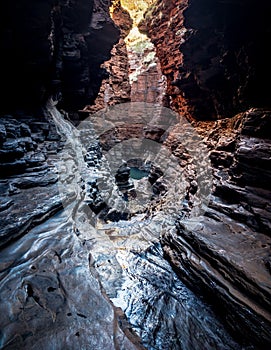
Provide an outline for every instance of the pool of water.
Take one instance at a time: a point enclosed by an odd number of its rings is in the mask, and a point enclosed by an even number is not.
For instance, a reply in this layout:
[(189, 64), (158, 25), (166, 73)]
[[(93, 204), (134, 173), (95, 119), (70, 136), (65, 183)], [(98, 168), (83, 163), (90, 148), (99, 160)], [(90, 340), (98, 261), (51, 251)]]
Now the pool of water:
[(149, 172), (148, 172), (144, 170), (142, 170), (136, 167), (131, 167), (130, 170), (130, 177), (135, 180), (139, 180), (145, 177), (148, 177), (149, 176)]

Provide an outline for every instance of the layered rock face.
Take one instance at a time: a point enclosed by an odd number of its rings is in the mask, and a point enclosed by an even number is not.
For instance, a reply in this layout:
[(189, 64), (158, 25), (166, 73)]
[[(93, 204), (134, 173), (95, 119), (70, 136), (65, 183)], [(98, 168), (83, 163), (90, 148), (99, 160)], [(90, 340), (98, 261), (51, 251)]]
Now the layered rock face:
[(118, 43), (113, 48), (111, 52), (111, 59), (103, 64), (102, 67), (107, 73), (107, 78), (103, 80), (99, 93), (93, 105), (86, 106), (85, 111), (94, 112), (104, 108), (107, 106), (123, 103), (130, 101), (130, 96), (131, 88), (129, 78), (129, 69), (128, 54), (126, 44), (124, 40), (131, 30), (133, 22), (127, 10), (122, 7), (120, 1), (115, 0), (111, 8), (111, 16), (114, 22), (118, 27), (120, 31), (120, 37)]
[[(66, 141), (66, 137), (73, 126), (68, 122), (67, 134), (61, 133), (61, 128), (48, 112), (48, 108), (41, 110), (50, 95), (59, 98), (62, 93), (61, 107), (74, 111), (94, 101), (105, 73), (100, 64), (109, 59), (112, 47), (119, 39), (119, 30), (110, 17), (109, 12), (110, 1), (54, 1), (21, 1), (1, 2), (1, 30), (0, 45), (2, 52), (1, 76), (4, 89), (1, 101), (0, 136), (0, 223), (1, 268), (0, 277), (1, 301), (1, 347), (9, 349), (68, 348), (141, 349), (141, 344), (137, 337), (131, 334), (123, 313), (114, 307), (102, 289), (96, 273), (91, 267), (93, 263), (89, 247), (78, 238), (78, 232), (62, 211), (63, 201), (57, 185), (59, 153)], [(63, 248), (67, 254), (65, 259), (62, 255)], [(61, 123), (66, 126), (64, 117)], [(14, 265), (18, 273), (13, 272)]]
[[(54, 124), (42, 107), (50, 95), (62, 95), (61, 106), (75, 111), (87, 102), (93, 102), (98, 93), (105, 69), (99, 65), (110, 57), (110, 52), (114, 43), (119, 39), (119, 29), (109, 15), (110, 1), (38, 1), (32, 2), (20, 0), (16, 4), (1, 2), (1, 35), (0, 44), (5, 53), (3, 65), (1, 67), (4, 87), (0, 110), (10, 112), (1, 114), (0, 125), (0, 165), (1, 197), (1, 209), (4, 213), (2, 227), (2, 245), (22, 234), (36, 223), (46, 219), (62, 206), (57, 187), (57, 175), (53, 165), (57, 153), (63, 144)], [(21, 207), (26, 198), (33, 200), (19, 221), (11, 223), (9, 217)], [(38, 211), (33, 209), (40, 203)], [(10, 214), (4, 211), (9, 208)]]
[(146, 48), (141, 49), (137, 51), (133, 48), (129, 48), (130, 68), (131, 90), (131, 102), (143, 102), (158, 104), (163, 105), (164, 95), (165, 97), (166, 83), (165, 78), (162, 74), (159, 60), (158, 59), (155, 54), (155, 48), (147, 42), (142, 42), (143, 46), (146, 45)]
[[(174, 1), (159, 0), (150, 9), (141, 28), (149, 34), (156, 46), (163, 73), (167, 77), (169, 102), (170, 106), (192, 119), (218, 119), (222, 116), (231, 116), (250, 105), (254, 107), (233, 117), (214, 121), (193, 122), (194, 129), (202, 136), (202, 143), (208, 148), (213, 170), (213, 191), (202, 215), (192, 216), (193, 205), (197, 202), (201, 179), (186, 149), (186, 139), (182, 145), (172, 137), (167, 144), (169, 150), (176, 156), (185, 175), (184, 188), (185, 196), (177, 225), (159, 226), (149, 232), (148, 224), (140, 232), (147, 241), (154, 233), (160, 235), (164, 253), (182, 280), (194, 290), (210, 298), (215, 310), (244, 349), (269, 349), (271, 342), (271, 289), (270, 232), (271, 226), (270, 189), (270, 138), (271, 114), (269, 109), (268, 90), (261, 84), (270, 77), (269, 54), (259, 55), (260, 49), (269, 37), (269, 3), (253, 6), (253, 2), (227, 1)], [(93, 233), (74, 206), (76, 194), (69, 190), (73, 182), (67, 181), (67, 213), (59, 212), (63, 204), (57, 182), (59, 173), (64, 177), (75, 176), (73, 166), (80, 157), (73, 157), (68, 153), (62, 157), (64, 169), (59, 168), (59, 151), (67, 140), (77, 146), (67, 115), (52, 119), (57, 110), (51, 108), (51, 113), (34, 117), (26, 113), (4, 113), (0, 122), (0, 171), (1, 269), (0, 273), (2, 346), (8, 349), (51, 348), (80, 348), (129, 349), (142, 348), (139, 340), (132, 333), (121, 312), (118, 313), (106, 296), (97, 276), (97, 271), (103, 271), (105, 282), (118, 285), (119, 281), (108, 278), (111, 268), (118, 277), (120, 265), (112, 265), (106, 254), (102, 261), (94, 262), (95, 240), (100, 241), (101, 230), (93, 240)], [(35, 108), (44, 103), (50, 93), (63, 93), (62, 107), (75, 110), (93, 101), (97, 95), (102, 77), (108, 73), (99, 64), (109, 58), (112, 46), (118, 39), (119, 31), (109, 16), (109, 1), (45, 1), (22, 1), (1, 4), (1, 48), (5, 55), (1, 68), (5, 90), (0, 109)], [(154, 325), (152, 336), (162, 333), (160, 319), (173, 314), (168, 311), (161, 315), (171, 296), (178, 305), (183, 305), (183, 293), (178, 289), (164, 292), (165, 298), (157, 292), (158, 316), (147, 319), (146, 325)], [(98, 142), (89, 147), (83, 157), (90, 169), (99, 168), (100, 151)], [(84, 190), (89, 191), (93, 211), (101, 209), (97, 185), (89, 175)], [(136, 136), (136, 128), (123, 128), (123, 140), (113, 127), (108, 137), (110, 142), (118, 142)], [(130, 29), (128, 14), (117, 7), (114, 15), (122, 30), (121, 37)], [(195, 348), (205, 342), (198, 343), (194, 333), (194, 322), (203, 324), (202, 319), (210, 321), (209, 316), (194, 317), (192, 312), (192, 319), (188, 318), (188, 329)], [(125, 192), (129, 191), (128, 169), (120, 168), (116, 180), (118, 187)], [(134, 98), (157, 102), (155, 93), (147, 95), (141, 79), (139, 89), (135, 89)], [(146, 300), (139, 298), (142, 292), (141, 278), (135, 299), (128, 297), (132, 313), (138, 316), (138, 308), (132, 309), (132, 303), (146, 305)], [(110, 227), (105, 237), (117, 242), (119, 234), (125, 241), (129, 230), (124, 226), (118, 233), (113, 233)], [(142, 129), (152, 140), (163, 139), (163, 130), (154, 130)], [(157, 280), (162, 280), (160, 272), (156, 276), (147, 270), (146, 276), (157, 290)], [(109, 63), (112, 71), (127, 68), (126, 62)], [(127, 167), (142, 172), (140, 161), (135, 160)], [(153, 66), (142, 75), (144, 79), (158, 72)], [(110, 81), (116, 92), (122, 85), (112, 77)], [(112, 53), (126, 55), (124, 45)], [(184, 332), (180, 325), (179, 333), (181, 348)], [(122, 101), (124, 94), (116, 95), (116, 101)], [(153, 178), (161, 176), (159, 169), (155, 170)], [(208, 337), (208, 349), (212, 347), (212, 337)], [(187, 310), (196, 309), (194, 301)], [(185, 130), (179, 125), (179, 137)], [(164, 190), (156, 187), (157, 196)], [(127, 259), (121, 267), (126, 270)], [(154, 309), (151, 303), (146, 312)], [(104, 94), (103, 103), (109, 99)], [(131, 286), (135, 281), (133, 272)], [(127, 121), (135, 117), (132, 113)]]
[[(58, 179), (54, 164), (58, 152), (64, 144), (54, 125), (47, 120), (30, 116), (20, 116), (20, 118), (16, 118), (9, 115), (0, 118), (0, 153), (1, 157), (0, 172), (0, 183), (1, 191), (0, 196), (1, 204), (0, 209), (1, 231), (1, 239), (0, 246), (6, 245), (9, 242), (22, 235), (33, 226), (46, 219), (62, 208), (62, 203), (58, 191), (58, 187), (56, 183)], [(16, 213), (18, 220), (12, 219)]]
[[(215, 123), (209, 122), (195, 124), (196, 129), (202, 136), (210, 151), (209, 156), (213, 166), (213, 179), (214, 191), (209, 198), (209, 202), (204, 214), (196, 217), (186, 212), (183, 219), (179, 223), (178, 231), (173, 234), (166, 233), (162, 239), (164, 251), (181, 277), (192, 288), (209, 297), (215, 308), (236, 336), (244, 345), (252, 343), (257, 348), (268, 348), (271, 342), (270, 335), (271, 323), (270, 304), (271, 300), (270, 267), (270, 239), (271, 215), (269, 199), (271, 194), (270, 189), (270, 138), (265, 131), (271, 120), (270, 111), (252, 109), (231, 119), (224, 119)], [(189, 199), (194, 203), (193, 194)], [(201, 183), (197, 179), (199, 188)]]
[[(270, 40), (270, 23), (269, 18), (271, 11), (271, 4), (264, 1), (256, 5), (254, 1), (241, 2), (237, 1), (226, 1), (220, 2), (213, 0), (206, 1), (200, 0), (178, 0), (171, 2), (159, 0), (153, 6), (147, 14), (142, 27), (148, 34), (157, 47), (157, 51), (160, 58), (163, 72), (174, 87), (169, 87), (169, 95), (173, 97), (173, 105), (182, 112), (185, 105), (188, 104), (188, 112), (198, 119), (206, 119), (231, 116), (250, 107), (270, 107), (270, 99), (266, 88), (269, 84), (270, 78), (270, 71), (269, 67), (270, 57), (267, 44)], [(180, 47), (181, 53), (177, 52)]]
[(175, 83), (179, 75), (179, 71), (178, 69), (182, 63), (182, 55), (179, 48), (185, 31), (183, 24), (183, 11), (186, 7), (187, 1), (156, 1), (149, 9), (146, 13), (144, 19), (140, 22), (139, 27), (140, 31), (147, 34), (155, 46), (158, 58), (160, 62), (163, 75), (166, 77), (167, 83), (166, 95), (168, 101), (165, 99), (164, 103), (179, 112), (185, 111), (186, 102)]
[[(270, 232), (271, 228), (270, 195), (270, 137), (269, 132), (271, 120), (270, 109), (270, 101), (265, 87), (270, 79), (270, 71), (269, 66), (270, 54), (266, 52), (266, 43), (270, 38), (270, 23), (267, 19), (271, 6), (265, 2), (256, 5), (251, 0), (245, 3), (238, 1), (175, 1), (171, 3), (159, 0), (150, 8), (141, 24), (141, 30), (147, 33), (156, 47), (163, 73), (167, 76), (168, 86), (167, 92), (171, 107), (188, 117), (210, 150), (209, 156), (212, 163), (214, 191), (211, 196), (204, 215), (194, 217), (190, 213), (189, 205), (196, 201), (192, 192), (188, 197), (188, 204), (176, 234), (166, 233), (162, 239), (164, 251), (178, 273), (192, 289), (203, 291), (210, 297), (216, 309), (225, 320), (232, 332), (246, 344), (253, 343), (256, 348), (268, 348), (271, 342), (270, 335), (271, 318), (270, 311), (271, 290), (270, 279)], [(196, 119), (222, 119), (214, 122), (195, 122)], [(172, 152), (177, 152), (179, 147), (172, 142)]]
[(46, 101), (49, 94), (61, 91), (63, 96), (62, 105), (66, 108), (75, 110), (94, 101), (99, 91), (101, 82), (106, 72), (100, 68), (101, 63), (110, 58), (110, 52), (113, 44), (117, 42), (119, 37), (119, 30), (110, 17), (109, 12), (110, 1), (95, 1), (91, 0), (73, 1), (52, 0), (44, 1), (31, 1), (22, 0), (14, 2), (1, 2), (1, 35), (0, 44), (2, 55), (1, 73), (4, 90), (1, 106), (2, 110), (9, 110), (12, 105), (13, 109), (38, 106)]

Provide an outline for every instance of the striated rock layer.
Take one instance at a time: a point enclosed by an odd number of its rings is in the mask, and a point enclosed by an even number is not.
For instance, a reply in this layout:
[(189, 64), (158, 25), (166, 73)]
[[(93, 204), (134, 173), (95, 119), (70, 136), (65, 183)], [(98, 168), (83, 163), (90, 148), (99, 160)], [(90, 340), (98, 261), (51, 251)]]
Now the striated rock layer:
[[(269, 131), (271, 122), (270, 101), (266, 88), (270, 79), (271, 71), (269, 67), (270, 53), (265, 52), (267, 43), (270, 39), (270, 22), (266, 19), (270, 13), (270, 4), (265, 2), (256, 5), (253, 1), (244, 2), (236, 1), (174, 1), (170, 2), (159, 0), (147, 11), (140, 27), (142, 32), (146, 32), (155, 45), (161, 64), (163, 74), (167, 77), (168, 86), (167, 91), (171, 107), (189, 118), (209, 149), (209, 155), (213, 168), (214, 189), (204, 215), (195, 217), (189, 213), (189, 207), (182, 213), (177, 232), (163, 234), (162, 243), (164, 251), (179, 275), (193, 289), (209, 297), (218, 313), (223, 317), (230, 330), (244, 345), (252, 343), (256, 349), (269, 348), (271, 343), (270, 331), (271, 327), (270, 300), (271, 301), (270, 239), (271, 233), (270, 189), (271, 148)], [(188, 199), (188, 204), (196, 200), (191, 194)], [(214, 119), (219, 121), (195, 122), (199, 120)], [(172, 150), (178, 150), (178, 146), (172, 142)]]
[(1, 157), (0, 168), (0, 209), (1, 235), (0, 245), (1, 247), (12, 241), (27, 232), (30, 228), (47, 219), (62, 208), (62, 204), (57, 185), (58, 176), (54, 165), (58, 151), (63, 147), (63, 141), (57, 132), (55, 126), (46, 119), (36, 118), (29, 116), (21, 115), (19, 119), (8, 115), (0, 118), (0, 153)]
[[(171, 106), (186, 115), (200, 119), (217, 119), (223, 116), (230, 117), (250, 106), (255, 107), (230, 119), (226, 118), (212, 122), (193, 122), (194, 126), (209, 149), (209, 156), (212, 162), (214, 188), (204, 215), (193, 217), (190, 210), (197, 198), (200, 179), (197, 179), (184, 145), (177, 144), (170, 140), (168, 146), (187, 173), (187, 191), (177, 230), (163, 229), (162, 243), (164, 252), (180, 276), (191, 288), (208, 297), (230, 331), (245, 349), (269, 349), (271, 342), (271, 283), (271, 275), (270, 140), (271, 115), (267, 90), (263, 84), (270, 80), (269, 53), (264, 51), (270, 35), (269, 4), (237, 1), (159, 1), (148, 12), (142, 30), (147, 31), (156, 46), (162, 69), (168, 80), (168, 94)], [(86, 229), (82, 238), (72, 221), (72, 209), (67, 218), (61, 213), (47, 220), (63, 206), (56, 183), (57, 179), (56, 158), (64, 140), (58, 135), (51, 119), (40, 120), (18, 112), (4, 115), (0, 122), (1, 187), (0, 217), (1, 221), (1, 328), (3, 335), (1, 346), (11, 349), (24, 348), (80, 347), (128, 349), (141, 348), (138, 340), (123, 333), (115, 310), (99, 284), (92, 260), (93, 243)], [(0, 109), (16, 109), (20, 107), (38, 107), (51, 92), (63, 94), (62, 107), (76, 109), (94, 100), (105, 72), (99, 65), (109, 58), (112, 45), (118, 41), (119, 31), (109, 16), (109, 1), (19, 1), (1, 4), (1, 48), (3, 53), (1, 71), (5, 90)], [(106, 280), (110, 259), (99, 266), (104, 270)], [(98, 195), (95, 186), (90, 182), (91, 195)], [(130, 135), (126, 130), (125, 138), (135, 136), (133, 129)], [(61, 119), (62, 126), (66, 126), (65, 119)], [(70, 167), (69, 156), (65, 166)]]
[[(93, 249), (90, 226), (82, 230), (84, 237), (79, 237), (79, 230), (73, 219), (74, 207), (76, 200), (76, 193), (68, 191), (64, 196), (60, 191), (58, 180), (60, 172), (67, 175), (72, 159), (68, 154), (61, 157), (60, 152), (71, 135), (72, 124), (64, 119), (55, 108), (59, 119), (52, 119), (54, 115), (47, 112), (45, 118), (22, 115), (18, 119), (10, 115), (0, 118), (0, 151), (1, 157), (0, 168), (1, 172), (0, 183), (0, 245), (1, 249), (0, 272), (1, 348), (12, 349), (91, 348), (96, 349), (143, 349), (139, 338), (134, 334), (121, 309), (114, 307), (102, 288), (94, 266)], [(63, 210), (64, 201), (70, 204), (68, 212)], [(61, 168), (63, 163), (68, 170)]]
[[(61, 108), (76, 110), (95, 100), (105, 73), (100, 64), (109, 59), (112, 46), (119, 40), (119, 30), (108, 14), (111, 1), (87, 0), (75, 1), (50, 0), (28, 1), (20, 0), (15, 2), (1, 2), (0, 9), (1, 34), (0, 45), (2, 54), (1, 74), (4, 90), (1, 101), (0, 136), (0, 223), (1, 269), (0, 278), (1, 302), (1, 336), (0, 347), (8, 349), (96, 348), (110, 349), (142, 349), (142, 344), (130, 329), (121, 310), (115, 308), (103, 291), (94, 269), (89, 245), (78, 239), (76, 229), (61, 211), (63, 203), (57, 183), (59, 170), (56, 165), (65, 139), (47, 112), (40, 109), (51, 95), (62, 95)], [(73, 196), (67, 196), (67, 200), (74, 200)]]
[(180, 276), (193, 289), (209, 297), (215, 308), (235, 335), (244, 344), (252, 342), (256, 349), (268, 348), (271, 343), (270, 333), (271, 327), (271, 288), (270, 249), (271, 245), (270, 170), (271, 143), (266, 131), (271, 122), (271, 111), (252, 109), (231, 119), (226, 119), (216, 122), (195, 123), (195, 126), (210, 149), (209, 155), (213, 166), (214, 191), (210, 197), (204, 215), (196, 217), (186, 214), (180, 222), (176, 233), (166, 233), (162, 239), (164, 251)]

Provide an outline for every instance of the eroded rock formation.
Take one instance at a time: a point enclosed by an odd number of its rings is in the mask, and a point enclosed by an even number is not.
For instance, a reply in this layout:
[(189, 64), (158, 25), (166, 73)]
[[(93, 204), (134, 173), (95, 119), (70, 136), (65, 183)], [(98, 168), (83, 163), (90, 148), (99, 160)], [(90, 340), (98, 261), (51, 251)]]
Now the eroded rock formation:
[(183, 11), (186, 7), (187, 1), (157, 1), (149, 8), (145, 15), (144, 19), (140, 22), (139, 27), (140, 31), (147, 34), (155, 46), (156, 51), (160, 62), (163, 75), (167, 78), (167, 89), (166, 93), (169, 101), (164, 103), (171, 106), (171, 107), (181, 113), (185, 110), (186, 102), (175, 83), (179, 75), (178, 69), (182, 63), (182, 55), (179, 48), (185, 32), (183, 24)]
[[(57, 175), (54, 166), (54, 160), (63, 143), (54, 125), (46, 120), (29, 116), (20, 116), (20, 118), (15, 118), (9, 115), (0, 118), (1, 139), (0, 148), (1, 162), (0, 166), (1, 204), (0, 213), (1, 227), (1, 246), (5, 245), (9, 242), (22, 235), (35, 225), (49, 217), (62, 208), (61, 199), (58, 192), (57, 183)], [(17, 213), (17, 220), (13, 220), (14, 213)]]
[(131, 88), (129, 78), (129, 68), (127, 47), (124, 39), (129, 33), (132, 27), (133, 22), (127, 10), (124, 9), (121, 5), (120, 0), (115, 0), (111, 8), (111, 15), (114, 22), (120, 30), (120, 37), (118, 43), (113, 48), (111, 52), (111, 59), (103, 64), (102, 67), (107, 73), (107, 78), (103, 80), (99, 93), (93, 105), (88, 105), (84, 110), (92, 113), (111, 105), (111, 106), (120, 103), (124, 103), (130, 101), (130, 96)]
[[(216, 309), (222, 316), (233, 332), (244, 344), (252, 342), (256, 344), (256, 348), (267, 348), (270, 343), (270, 328), (271, 324), (270, 305), (271, 300), (270, 295), (270, 251), (271, 243), (270, 236), (271, 220), (269, 199), (270, 195), (270, 138), (265, 131), (271, 120), (270, 111), (252, 109), (231, 119), (225, 119), (215, 122), (198, 123), (195, 127), (202, 135), (210, 150), (209, 156), (214, 168), (213, 172), (214, 190), (203, 215), (195, 217), (186, 214), (184, 219), (180, 221), (179, 227), (176, 234), (165, 234), (162, 240), (165, 253), (182, 278), (195, 290), (206, 293), (211, 299)], [(189, 198), (193, 203), (193, 195)]]
[[(2, 346), (11, 349), (82, 347), (128, 349), (142, 348), (140, 342), (131, 332), (122, 312), (113, 307), (105, 292), (114, 294), (121, 283), (123, 271), (131, 269), (131, 290), (138, 274), (134, 296), (126, 287), (127, 309), (145, 338), (141, 320), (143, 314), (144, 326), (151, 328), (151, 344), (168, 344), (164, 332), (172, 318), (162, 316), (165, 328), (160, 328), (161, 309), (168, 315), (176, 308), (167, 308), (168, 303), (182, 308), (179, 314), (186, 315), (188, 327), (183, 331), (181, 322), (173, 338), (183, 345), (183, 333), (187, 336), (187, 347), (200, 346), (192, 331), (206, 332), (201, 343), (210, 350), (217, 343), (227, 348), (266, 349), (270, 348), (271, 320), (271, 276), (270, 141), (271, 118), (269, 92), (264, 83), (270, 81), (268, 42), (270, 38), (269, 3), (256, 4), (252, 1), (177, 0), (173, 1), (159, 0), (148, 11), (140, 29), (148, 33), (156, 47), (162, 70), (167, 79), (171, 107), (189, 117), (207, 149), (212, 166), (213, 191), (202, 215), (193, 217), (193, 206), (197, 201), (201, 180), (186, 149), (186, 139), (181, 145), (176, 136), (184, 135), (180, 125), (178, 135), (164, 135), (164, 129), (141, 126), (142, 131), (138, 139), (147, 139), (161, 143), (166, 139), (168, 148), (177, 159), (184, 175), (183, 187), (185, 195), (177, 224), (165, 221), (165, 226), (146, 226), (135, 234), (133, 257), (116, 264), (111, 263), (121, 251), (131, 232), (125, 225), (113, 230), (109, 221), (120, 221), (121, 212), (108, 212), (109, 227), (103, 233), (104, 245), (96, 247), (101, 240), (101, 230), (96, 234), (80, 215), (87, 206), (98, 212), (104, 208), (95, 178), (78, 179), (81, 195), (88, 191), (88, 201), (78, 209), (73, 207), (77, 193), (68, 185), (65, 195), (67, 213), (59, 212), (64, 204), (57, 184), (58, 174), (72, 179), (75, 175), (73, 165), (79, 160), (67, 152), (62, 158), (64, 169), (55, 167), (67, 136), (74, 142), (67, 114), (54, 120), (47, 113), (32, 115), (18, 110), (26, 107), (36, 111), (51, 93), (63, 93), (61, 107), (76, 110), (94, 101), (106, 72), (99, 64), (109, 59), (113, 44), (118, 41), (120, 31), (109, 16), (110, 1), (56, 1), (20, 1), (1, 4), (1, 48), (3, 53), (1, 69), (5, 89), (0, 109), (17, 113), (4, 113), (0, 121), (1, 191), (1, 270), (0, 274)], [(137, 267), (148, 265), (141, 256), (152, 255), (151, 262), (157, 268), (161, 254), (154, 251), (138, 253), (138, 244), (157, 242), (162, 230), (162, 250), (182, 280), (202, 296), (209, 298), (214, 309), (239, 344), (220, 334), (221, 327), (215, 321), (209, 329), (195, 311), (196, 297), (187, 309), (179, 288), (164, 287), (163, 275), (171, 282), (171, 271), (167, 265), (156, 271)], [(100, 167), (101, 151), (97, 141), (86, 149), (82, 148), (86, 171), (99, 169), (102, 180), (107, 170)], [(112, 147), (135, 136), (139, 126), (130, 123), (103, 135)], [(114, 16), (121, 29), (121, 43), (131, 24), (128, 14), (117, 6)], [(163, 190), (163, 183), (155, 182), (163, 174), (156, 168), (150, 179), (158, 197)], [(128, 171), (120, 168), (117, 185), (126, 191), (129, 184)], [(126, 62), (120, 62), (120, 66), (109, 63), (111, 71), (122, 69), (123, 79), (127, 82)], [(135, 159), (128, 167), (143, 177), (140, 160)], [(113, 76), (110, 80), (117, 93), (121, 85)], [(112, 53), (126, 55), (124, 45)], [(134, 265), (126, 266), (129, 259), (137, 261)], [(150, 209), (159, 214), (160, 205)], [(127, 98), (116, 94), (117, 102)], [(195, 119), (216, 119), (196, 123)], [(132, 113), (127, 121), (138, 116)], [(204, 159), (200, 171), (205, 171)], [(157, 293), (152, 304), (153, 290)], [(117, 250), (108, 252), (108, 246)], [(145, 287), (147, 292), (140, 300)]]
[[(1, 348), (13, 349), (46, 348), (81, 348), (85, 347), (111, 349), (142, 349), (138, 336), (133, 335), (122, 311), (114, 307), (104, 292), (92, 267), (93, 263), (88, 246), (77, 238), (78, 232), (66, 220), (66, 215), (57, 215), (50, 221), (52, 216), (63, 209), (63, 203), (57, 183), (59, 170), (56, 166), (59, 159), (59, 153), (66, 141), (65, 136), (43, 107), (51, 94), (59, 98), (62, 93), (61, 107), (74, 111), (95, 100), (105, 73), (100, 64), (109, 59), (112, 46), (119, 40), (119, 29), (109, 15), (110, 1), (87, 0), (77, 1), (21, 1), (1, 3), (1, 32), (0, 45), (2, 52), (1, 76), (4, 89), (1, 101), (0, 138), (0, 184), (1, 270), (0, 274), (1, 306)], [(66, 259), (62, 254), (62, 247), (67, 252)], [(64, 243), (60, 237), (65, 240), (69, 235), (68, 242)], [(12, 271), (16, 264), (17, 273)]]
[[(178, 273), (192, 288), (206, 291), (232, 331), (243, 338), (244, 344), (253, 342), (257, 348), (268, 348), (271, 342), (270, 333), (271, 320), (270, 309), (270, 246), (271, 216), (269, 200), (270, 196), (270, 137), (269, 132), (271, 119), (270, 110), (270, 101), (265, 87), (270, 79), (269, 53), (265, 52), (263, 58), (260, 52), (265, 51), (266, 43), (270, 38), (270, 23), (266, 19), (270, 11), (270, 5), (265, 2), (256, 6), (253, 1), (244, 2), (236, 1), (177, 1), (169, 2), (158, 0), (147, 12), (141, 26), (141, 30), (147, 33), (156, 47), (163, 71), (168, 81), (167, 93), (170, 98), (171, 107), (188, 117), (203, 138), (210, 151), (209, 156), (213, 165), (214, 189), (204, 215), (196, 218), (188, 214), (189, 205), (176, 234), (166, 233), (162, 239), (164, 250)], [(195, 119), (222, 119), (215, 122), (195, 122)], [(172, 151), (178, 153), (178, 147), (172, 140)], [(192, 192), (187, 199), (191, 204), (195, 199)], [(263, 107), (247, 109), (249, 107)]]
[(269, 18), (271, 11), (270, 3), (263, 1), (258, 5), (252, 0), (244, 2), (240, 1), (231, 1), (177, 0), (170, 2), (158, 0), (149, 10), (141, 27), (150, 37), (156, 46), (158, 55), (160, 57), (163, 73), (167, 76), (169, 83), (168, 94), (173, 97), (172, 105), (181, 112), (188, 110), (195, 117), (202, 120), (206, 119), (231, 116), (250, 107), (270, 107), (270, 99), (266, 88), (269, 84), (270, 78), (268, 42), (270, 42), (270, 23)]
[(131, 102), (144, 102), (158, 104), (163, 105), (163, 103), (166, 87), (165, 77), (162, 74), (159, 60), (156, 56), (155, 52), (155, 48), (147, 40), (138, 43), (137, 46), (139, 46), (139, 50), (136, 50), (135, 47), (130, 47), (129, 50), (130, 72), (131, 88)]

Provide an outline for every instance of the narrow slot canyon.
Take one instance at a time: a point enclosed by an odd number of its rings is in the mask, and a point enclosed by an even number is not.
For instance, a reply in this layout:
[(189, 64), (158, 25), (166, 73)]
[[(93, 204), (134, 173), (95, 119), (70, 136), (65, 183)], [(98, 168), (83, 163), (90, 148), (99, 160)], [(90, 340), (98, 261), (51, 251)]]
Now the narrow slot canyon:
[(269, 44), (271, 40), (271, 4), (265, 1), (214, 0), (11, 0), (0, 3), (2, 96), (0, 109), (0, 349), (74, 349), (105, 350), (121, 349), (172, 350), (268, 350), (271, 345), (271, 166), (271, 101), (268, 88), (271, 77)]

